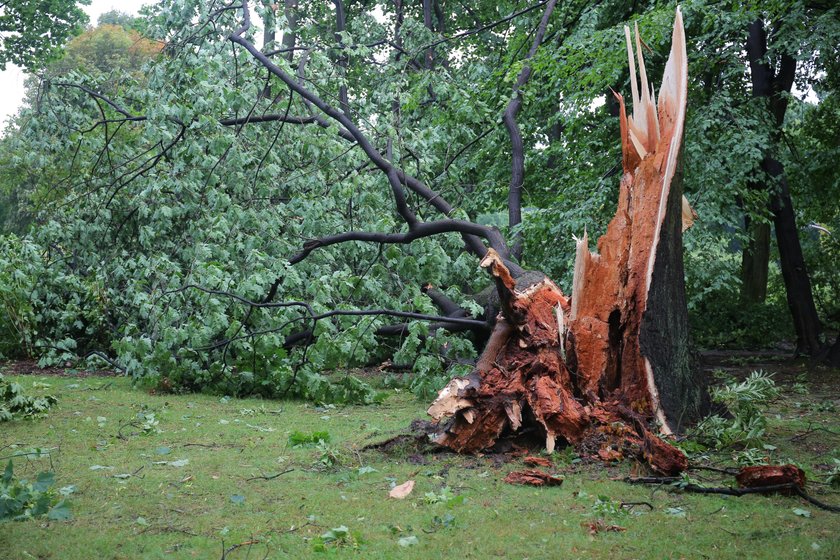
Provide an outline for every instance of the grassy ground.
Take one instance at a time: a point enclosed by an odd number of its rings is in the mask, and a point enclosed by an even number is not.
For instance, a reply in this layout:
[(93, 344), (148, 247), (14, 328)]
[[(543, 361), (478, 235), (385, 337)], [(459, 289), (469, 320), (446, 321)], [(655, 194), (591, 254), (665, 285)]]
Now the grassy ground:
[[(611, 480), (639, 469), (630, 463), (609, 467), (576, 461), (571, 453), (556, 453), (554, 471), (566, 477), (562, 487), (538, 489), (503, 484), (505, 474), (523, 466), (520, 459), (507, 456), (466, 457), (449, 454), (419, 454), (409, 446), (363, 452), (364, 445), (405, 431), (412, 420), (424, 417), (424, 405), (410, 395), (394, 392), (382, 406), (325, 408), (298, 402), (223, 399), (206, 395), (152, 396), (122, 378), (11, 376), (32, 392), (50, 391), (61, 399), (47, 418), (0, 424), (0, 456), (7, 457), (34, 448), (49, 450), (47, 458), (15, 458), (16, 473), (31, 477), (41, 470), (54, 470), (59, 486), (74, 485), (71, 521), (53, 522), (43, 519), (0, 524), (0, 559), (180, 558), (299, 558), (332, 556), (366, 558), (714, 558), (840, 558), (839, 515), (819, 510), (798, 498), (775, 496), (724, 497), (680, 494), (671, 488), (642, 487)], [(840, 424), (836, 412), (837, 380), (796, 386), (788, 375), (785, 394), (770, 409), (772, 460), (793, 459), (806, 469), (812, 482), (822, 481), (834, 458), (840, 458)], [(328, 432), (331, 441), (324, 447), (295, 447), (288, 442), (294, 432)], [(415, 491), (405, 500), (388, 499), (390, 486), (415, 479)], [(808, 491), (826, 502), (840, 503), (840, 494), (829, 494), (825, 485), (811, 484)], [(718, 486), (722, 482), (699, 470), (692, 477)], [(708, 458), (731, 463), (731, 454)], [(325, 542), (320, 536), (332, 531), (335, 541)], [(644, 502), (648, 505), (621, 507), (619, 503)]]

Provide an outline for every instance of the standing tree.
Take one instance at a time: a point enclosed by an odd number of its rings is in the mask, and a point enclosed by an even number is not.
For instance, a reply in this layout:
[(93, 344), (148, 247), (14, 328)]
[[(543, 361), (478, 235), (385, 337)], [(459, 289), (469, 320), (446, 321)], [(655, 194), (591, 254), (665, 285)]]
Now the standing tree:
[(47, 2), (40, 0), (16, 0), (0, 2), (0, 69), (5, 69), (5, 65), (11, 62), (32, 71), (40, 68), (50, 61), (58, 57), (65, 42), (74, 35), (81, 32), (87, 20), (86, 14), (80, 9), (78, 5), (88, 5), (90, 0), (54, 0)]

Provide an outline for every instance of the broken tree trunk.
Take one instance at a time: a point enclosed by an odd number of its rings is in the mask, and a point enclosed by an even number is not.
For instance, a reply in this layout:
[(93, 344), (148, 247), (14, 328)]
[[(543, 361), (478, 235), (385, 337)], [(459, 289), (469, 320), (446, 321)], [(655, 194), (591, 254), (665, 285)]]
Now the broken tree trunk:
[(490, 250), (481, 263), (495, 279), (502, 312), (472, 375), (451, 380), (428, 411), (438, 424), (437, 442), (460, 452), (475, 452), (492, 447), (502, 435), (536, 429), (544, 436), (547, 450), (552, 451), (559, 437), (585, 454), (611, 461), (630, 454), (639, 457), (660, 473), (675, 474), (687, 468), (686, 456), (651, 431), (672, 434), (703, 411), (706, 394), (690, 359), (682, 255), (682, 227), (689, 225), (694, 216), (681, 194), (681, 149), (687, 90), (687, 71), (685, 41), (681, 15), (677, 9), (671, 52), (665, 71), (657, 110), (652, 89), (648, 83), (637, 30), (635, 39), (641, 85), (639, 94), (629, 28), (625, 28), (632, 86), (634, 115), (626, 116), (623, 98), (616, 94), (621, 110), (621, 136), (624, 168), (617, 211), (595, 253), (590, 253), (586, 234), (578, 242), (571, 299), (547, 278), (520, 291), (498, 253)]

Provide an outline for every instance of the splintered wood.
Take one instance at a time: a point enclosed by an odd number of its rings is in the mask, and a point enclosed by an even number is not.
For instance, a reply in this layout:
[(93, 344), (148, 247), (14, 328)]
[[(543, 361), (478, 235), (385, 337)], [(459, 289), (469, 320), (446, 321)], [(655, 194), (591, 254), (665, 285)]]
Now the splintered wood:
[[(739, 487), (744, 488), (755, 488), (770, 487), (790, 484), (804, 489), (806, 482), (805, 472), (800, 468), (794, 465), (788, 464), (785, 465), (767, 465), (747, 467), (742, 468), (736, 478)], [(789, 490), (781, 492), (787, 494), (793, 493)]]
[(541, 471), (533, 469), (520, 471), (514, 471), (508, 474), (504, 480), (504, 482), (511, 484), (537, 486), (560, 486), (564, 479), (555, 477)]
[(627, 32), (634, 114), (626, 115), (623, 98), (618, 93), (624, 173), (621, 180), (617, 213), (597, 243), (598, 253), (590, 253), (586, 234), (578, 241), (571, 299), (549, 278), (520, 291), (501, 257), (491, 249), (480, 263), (494, 279), (502, 307), (494, 330), (471, 376), (453, 379), (428, 410), (438, 424), (437, 442), (459, 452), (477, 452), (492, 447), (501, 436), (537, 428), (549, 453), (560, 443), (574, 445), (581, 453), (608, 461), (634, 456), (662, 474), (675, 474), (687, 468), (686, 456), (652, 432), (671, 434), (698, 413), (705, 394), (689, 361), (682, 255), (682, 230), (695, 216), (682, 197), (679, 168), (687, 87), (685, 42), (681, 14), (677, 9), (670, 59), (667, 63), (658, 105), (647, 79), (637, 31), (636, 43), (641, 83), (637, 84), (629, 28)]

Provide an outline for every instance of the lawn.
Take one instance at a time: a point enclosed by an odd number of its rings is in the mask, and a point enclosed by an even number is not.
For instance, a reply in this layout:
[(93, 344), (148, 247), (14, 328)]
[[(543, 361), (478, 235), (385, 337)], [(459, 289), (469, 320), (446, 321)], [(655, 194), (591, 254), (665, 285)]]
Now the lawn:
[[(53, 392), (60, 399), (46, 418), (0, 423), (0, 458), (41, 450), (45, 454), (14, 457), (15, 474), (28, 479), (47, 469), (56, 473), (56, 486), (70, 491), (72, 519), (65, 521), (34, 520), (0, 523), (0, 559), (210, 558), (246, 559), (323, 557), (392, 558), (715, 558), (840, 558), (839, 514), (823, 511), (797, 497), (694, 495), (666, 486), (629, 485), (619, 479), (642, 471), (630, 462), (610, 466), (582, 461), (568, 450), (554, 454), (552, 472), (566, 478), (561, 487), (537, 488), (508, 485), (502, 481), (509, 472), (525, 467), (517, 455), (460, 456), (441, 452), (424, 452), (410, 440), (381, 450), (364, 447), (408, 432), (412, 420), (424, 418), (424, 404), (408, 393), (392, 390), (382, 405), (322, 407), (297, 401), (240, 400), (208, 395), (154, 395), (118, 377), (9, 375), (33, 393)], [(796, 461), (809, 475), (808, 492), (826, 502), (840, 503), (824, 482), (840, 451), (836, 374), (822, 377), (830, 381), (795, 385), (791, 375), (779, 380), (785, 390), (769, 411), (770, 428), (765, 451), (775, 462)], [(409, 480), (417, 481), (413, 492), (402, 501), (387, 497), (392, 486)], [(692, 479), (715, 486), (733, 483), (707, 471), (693, 471)], [(732, 451), (705, 456), (705, 464), (732, 464)], [(313, 436), (330, 440), (316, 445), (304, 441)]]

